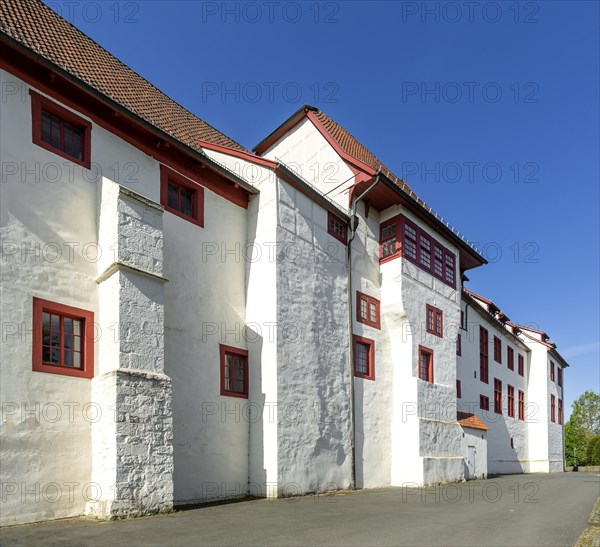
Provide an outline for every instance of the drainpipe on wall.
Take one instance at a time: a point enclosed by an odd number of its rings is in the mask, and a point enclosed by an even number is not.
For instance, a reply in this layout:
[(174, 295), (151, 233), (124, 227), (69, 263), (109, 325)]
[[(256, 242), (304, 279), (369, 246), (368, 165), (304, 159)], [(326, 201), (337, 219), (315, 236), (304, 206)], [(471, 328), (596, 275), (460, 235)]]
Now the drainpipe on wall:
[(356, 464), (355, 460), (356, 452), (355, 447), (356, 431), (355, 408), (354, 385), (354, 357), (353, 334), (352, 273), (351, 256), (352, 242), (355, 237), (359, 221), (356, 211), (358, 202), (364, 198), (379, 182), (380, 174), (380, 167), (377, 171), (374, 183), (359, 196), (353, 200), (352, 204), (349, 224), (350, 230), (350, 236), (348, 240), (346, 261), (347, 275), (347, 286), (349, 342), (350, 394), (351, 428), (352, 426), (351, 439), (352, 463), (352, 488), (356, 489)]

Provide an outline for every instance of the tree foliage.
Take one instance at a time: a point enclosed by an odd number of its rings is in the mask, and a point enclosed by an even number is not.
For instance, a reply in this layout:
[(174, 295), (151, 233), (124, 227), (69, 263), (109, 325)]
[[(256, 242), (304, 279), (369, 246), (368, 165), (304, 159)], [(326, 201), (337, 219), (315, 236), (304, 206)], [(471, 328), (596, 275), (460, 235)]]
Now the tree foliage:
[(569, 420), (565, 425), (565, 448), (567, 463), (570, 466), (574, 465), (574, 454), (576, 450), (577, 465), (600, 465), (600, 395), (590, 391), (585, 391), (572, 405), (572, 412)]

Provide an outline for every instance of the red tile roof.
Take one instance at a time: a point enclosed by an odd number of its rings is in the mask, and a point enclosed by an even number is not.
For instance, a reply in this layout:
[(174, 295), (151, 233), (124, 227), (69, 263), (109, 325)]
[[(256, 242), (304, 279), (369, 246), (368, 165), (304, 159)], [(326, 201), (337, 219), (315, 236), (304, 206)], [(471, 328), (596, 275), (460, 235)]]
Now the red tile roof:
[(119, 60), (39, 0), (0, 0), (0, 31), (101, 93), (187, 146), (200, 151), (199, 139), (225, 147), (246, 151), (244, 147), (226, 136), (181, 106)]
[(462, 412), (458, 411), (457, 414), (457, 421), (462, 427), (466, 427), (483, 430), (488, 430), (489, 428), (476, 416), (474, 414)]

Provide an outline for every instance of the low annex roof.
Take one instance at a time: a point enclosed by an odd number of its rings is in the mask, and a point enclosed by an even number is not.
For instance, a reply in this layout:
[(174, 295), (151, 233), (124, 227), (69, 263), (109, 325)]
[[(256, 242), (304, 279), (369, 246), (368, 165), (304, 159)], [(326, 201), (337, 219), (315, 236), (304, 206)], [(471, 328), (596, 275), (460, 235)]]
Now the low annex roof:
[(489, 429), (478, 417), (473, 414), (457, 411), (457, 421), (462, 427), (466, 427), (483, 430), (487, 430)]

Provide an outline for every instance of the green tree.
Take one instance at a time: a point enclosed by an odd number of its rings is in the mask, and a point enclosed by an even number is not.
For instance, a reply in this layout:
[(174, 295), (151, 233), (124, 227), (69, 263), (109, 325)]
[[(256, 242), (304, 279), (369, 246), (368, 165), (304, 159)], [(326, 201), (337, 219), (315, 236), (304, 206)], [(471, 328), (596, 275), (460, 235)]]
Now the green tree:
[(569, 420), (565, 425), (565, 448), (567, 465), (571, 466), (574, 465), (574, 453), (576, 450), (577, 465), (596, 465), (590, 462), (595, 461), (595, 454), (600, 448), (595, 449), (595, 443), (594, 438), (600, 436), (600, 395), (590, 391), (585, 391), (572, 405), (572, 412)]

